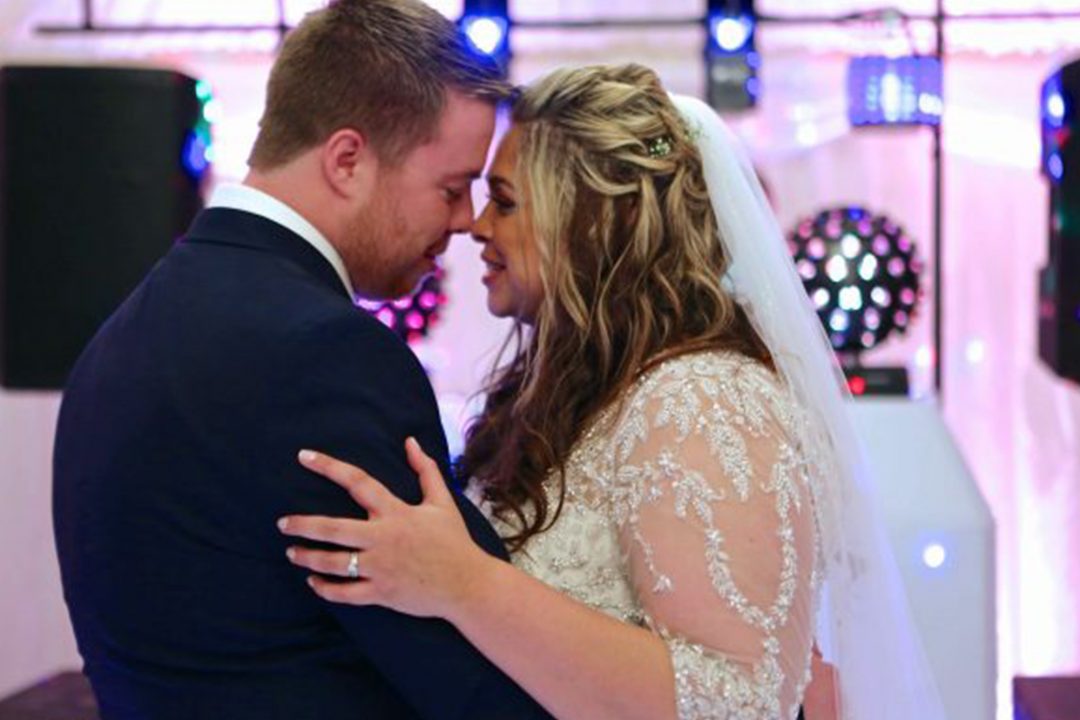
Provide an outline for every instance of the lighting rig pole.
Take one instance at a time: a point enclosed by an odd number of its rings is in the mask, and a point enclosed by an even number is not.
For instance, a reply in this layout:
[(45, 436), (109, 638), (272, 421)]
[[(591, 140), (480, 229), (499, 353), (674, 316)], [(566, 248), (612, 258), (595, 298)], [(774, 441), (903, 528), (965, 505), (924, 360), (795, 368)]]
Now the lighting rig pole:
[[(932, 165), (933, 185), (933, 238), (934, 254), (933, 293), (934, 297), (933, 320), (933, 379), (935, 392), (939, 406), (944, 405), (943, 382), (944, 357), (943, 338), (943, 314), (944, 292), (942, 283), (944, 254), (943, 247), (944, 236), (943, 227), (943, 197), (944, 193), (943, 178), (942, 125), (944, 115), (943, 111), (942, 122), (932, 125), (933, 159)], [(937, 0), (934, 20), (935, 34), (935, 54), (942, 68), (942, 77), (944, 77), (944, 59), (945, 49), (944, 26), (945, 18), (943, 0)]]

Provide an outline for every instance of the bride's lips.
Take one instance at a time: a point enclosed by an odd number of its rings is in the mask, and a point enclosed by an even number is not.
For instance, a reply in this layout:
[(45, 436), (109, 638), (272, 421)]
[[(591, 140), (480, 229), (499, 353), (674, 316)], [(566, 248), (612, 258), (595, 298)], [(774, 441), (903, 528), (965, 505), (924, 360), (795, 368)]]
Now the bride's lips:
[(485, 263), (486, 271), (482, 278), (482, 282), (487, 286), (501, 273), (505, 271), (506, 265), (492, 258), (485, 256), (481, 256), (481, 260)]

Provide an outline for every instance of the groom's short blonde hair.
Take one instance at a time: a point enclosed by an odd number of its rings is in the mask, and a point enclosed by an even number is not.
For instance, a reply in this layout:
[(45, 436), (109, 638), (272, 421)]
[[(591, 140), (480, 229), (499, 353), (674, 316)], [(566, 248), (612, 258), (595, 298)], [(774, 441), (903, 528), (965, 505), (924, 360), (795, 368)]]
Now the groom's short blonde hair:
[(249, 162), (253, 169), (266, 170), (285, 164), (304, 151), (325, 141), (332, 133), (347, 126), (363, 133), (382, 161), (393, 164), (434, 135), (449, 89), (496, 103), (506, 98), (510, 90), (493, 60), (471, 52), (457, 25), (420, 0), (334, 0), (325, 8), (311, 13), (287, 36), (269, 77), (266, 104)]

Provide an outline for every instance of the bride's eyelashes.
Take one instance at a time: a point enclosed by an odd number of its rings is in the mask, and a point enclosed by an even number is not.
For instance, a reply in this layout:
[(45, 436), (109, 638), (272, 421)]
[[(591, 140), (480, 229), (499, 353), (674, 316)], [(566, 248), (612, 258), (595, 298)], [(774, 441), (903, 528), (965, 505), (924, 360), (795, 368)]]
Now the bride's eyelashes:
[(487, 197), (489, 202), (495, 205), (497, 212), (503, 215), (507, 215), (513, 212), (517, 206), (515, 202), (499, 196), (498, 194), (489, 193)]

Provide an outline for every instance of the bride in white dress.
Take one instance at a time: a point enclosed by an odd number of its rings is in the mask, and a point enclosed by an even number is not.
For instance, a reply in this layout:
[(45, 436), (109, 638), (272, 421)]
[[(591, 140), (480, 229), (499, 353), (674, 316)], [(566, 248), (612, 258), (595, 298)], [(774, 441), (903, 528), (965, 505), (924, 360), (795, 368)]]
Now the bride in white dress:
[[(291, 536), (333, 543), (344, 550), (290, 549), (292, 562), (312, 570), (314, 592), (333, 602), (382, 605), (412, 614), (445, 618), (557, 718), (795, 718), (805, 703), (808, 717), (940, 717), (926, 681), (900, 600), (864, 592), (859, 584), (890, 573), (877, 545), (854, 554), (851, 543), (874, 544), (850, 512), (868, 513), (839, 444), (846, 439), (831, 357), (758, 189), (719, 120), (702, 102), (668, 96), (653, 72), (636, 64), (559, 70), (525, 89), (513, 106), (513, 122), (489, 170), (490, 201), (472, 229), (486, 263), (489, 311), (519, 320), (518, 352), (493, 378), (485, 408), (471, 429), (461, 466), (475, 498), (512, 549), (513, 566), (487, 556), (472, 543), (434, 464), (411, 439), (405, 447), (426, 496), (419, 507), (404, 504), (361, 470), (308, 450), (300, 462), (348, 489), (370, 515), (366, 521), (293, 516), (281, 523)], [(808, 694), (815, 637), (828, 641), (827, 655), (839, 668), (843, 710), (836, 708), (827, 672)], [(885, 649), (866, 651), (854, 632), (877, 631)], [(862, 618), (855, 602), (870, 604), (879, 615)]]

